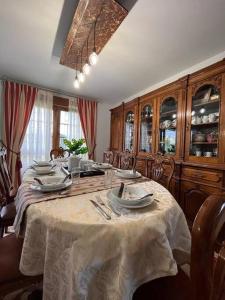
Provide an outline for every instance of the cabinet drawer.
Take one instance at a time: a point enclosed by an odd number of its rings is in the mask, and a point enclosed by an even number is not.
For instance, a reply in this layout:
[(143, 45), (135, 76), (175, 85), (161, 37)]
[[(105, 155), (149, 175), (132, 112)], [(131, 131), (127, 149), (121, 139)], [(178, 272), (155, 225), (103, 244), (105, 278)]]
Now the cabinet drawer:
[(222, 174), (219, 172), (215, 171), (211, 171), (199, 169), (189, 168), (183, 168), (182, 171), (182, 177), (189, 178), (202, 182), (210, 182), (217, 185), (221, 183), (222, 181)]

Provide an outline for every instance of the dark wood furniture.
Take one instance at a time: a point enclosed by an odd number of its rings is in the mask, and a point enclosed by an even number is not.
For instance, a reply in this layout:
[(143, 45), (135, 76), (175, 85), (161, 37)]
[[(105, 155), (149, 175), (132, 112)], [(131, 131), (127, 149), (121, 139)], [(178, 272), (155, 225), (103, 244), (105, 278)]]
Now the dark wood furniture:
[(53, 160), (57, 158), (69, 157), (70, 153), (69, 154), (68, 150), (66, 150), (61, 147), (55, 149), (52, 149), (50, 152), (50, 159)]
[(148, 157), (147, 165), (148, 171), (147, 176), (148, 174), (148, 177), (161, 184), (166, 188), (169, 190), (171, 182), (172, 177), (174, 172), (175, 164), (173, 157), (168, 156), (164, 156), (161, 154), (155, 154), (157, 155), (152, 155)]
[[(225, 289), (224, 283), (225, 275), (225, 264), (224, 259), (225, 250), (223, 242), (217, 259), (215, 262), (215, 251), (218, 246), (218, 241), (225, 241), (225, 233), (224, 229), (225, 221), (225, 193), (209, 196), (201, 207), (194, 221), (192, 232), (192, 239), (191, 256), (185, 253), (182, 255), (178, 255), (180, 251), (178, 250), (173, 252), (175, 258), (183, 264), (185, 264), (190, 260), (190, 269), (186, 269), (186, 275), (180, 268), (179, 276), (162, 278), (144, 285), (140, 287), (134, 295), (134, 299), (150, 299), (154, 294), (154, 299), (166, 300), (170, 299), (176, 300), (180, 299), (199, 300), (223, 300)], [(158, 287), (161, 287), (156, 290), (154, 286), (156, 282)], [(190, 296), (187, 298), (184, 297), (185, 294)], [(187, 292), (182, 289), (187, 287)], [(142, 298), (137, 296), (142, 295)]]
[(28, 287), (32, 284), (38, 283), (42, 281), (42, 276), (24, 276), (19, 270), (19, 266), (22, 248), (23, 243), (23, 239), (20, 239), (15, 236), (15, 234), (11, 234), (1, 239), (0, 240), (0, 299), (3, 299), (5, 295), (6, 295), (20, 289), (20, 288), (24, 288)]
[(134, 155), (128, 151), (123, 151), (125, 152), (121, 152), (119, 158), (120, 159), (119, 162), (119, 168), (124, 170), (128, 170), (133, 168), (134, 164)]
[(147, 156), (160, 152), (173, 157), (175, 161), (175, 168), (170, 186), (170, 190), (184, 211), (188, 221), (191, 227), (199, 209), (206, 198), (213, 193), (225, 191), (225, 118), (221, 117), (225, 114), (225, 59), (208, 67), (191, 74), (127, 103), (123, 103), (111, 111), (111, 151), (123, 151), (128, 148), (138, 159), (137, 169), (144, 175)]
[(114, 155), (113, 151), (104, 151), (103, 154), (103, 162), (106, 163), (113, 164), (114, 159)]
[(16, 211), (14, 203), (14, 199), (13, 188), (10, 175), (8, 169), (6, 162), (6, 151), (3, 147), (0, 151), (0, 238), (2, 238), (7, 227), (12, 226), (13, 224), (16, 213)]

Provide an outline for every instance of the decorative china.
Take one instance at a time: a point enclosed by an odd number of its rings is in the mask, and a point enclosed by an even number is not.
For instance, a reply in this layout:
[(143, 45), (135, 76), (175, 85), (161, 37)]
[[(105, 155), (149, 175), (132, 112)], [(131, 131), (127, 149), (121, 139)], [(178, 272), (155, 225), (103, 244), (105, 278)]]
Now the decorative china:
[(207, 157), (212, 157), (212, 152), (204, 152), (204, 156)]
[(193, 141), (196, 142), (205, 142), (206, 140), (206, 134), (200, 133), (195, 133), (197, 134), (193, 134)]
[(41, 167), (48, 166), (52, 166), (51, 162), (47, 161), (38, 161), (34, 160), (35, 165)]
[(202, 118), (202, 123), (206, 124), (207, 123), (209, 122), (209, 116), (208, 115), (204, 115)]
[(143, 190), (143, 189), (138, 187), (126, 186), (124, 189), (121, 199), (119, 196), (118, 198), (119, 187), (115, 188), (112, 189), (107, 195), (107, 196), (110, 200), (123, 207), (132, 208), (137, 208), (146, 206), (152, 203), (154, 200), (151, 196), (145, 197), (143, 197), (149, 193)]
[(202, 151), (197, 150), (195, 153), (195, 154), (197, 157), (201, 157), (202, 155)]
[(63, 183), (62, 182), (62, 178), (60, 177), (55, 177), (53, 178), (50, 177), (42, 179), (43, 185), (41, 185), (35, 182), (30, 185), (31, 189), (42, 192), (50, 192), (62, 190), (68, 187), (72, 184), (72, 180), (70, 179)]
[(36, 173), (38, 175), (43, 175), (54, 174), (55, 172), (55, 170), (50, 167), (46, 166), (45, 168), (45, 166), (41, 167), (36, 165), (32, 167), (34, 173)]

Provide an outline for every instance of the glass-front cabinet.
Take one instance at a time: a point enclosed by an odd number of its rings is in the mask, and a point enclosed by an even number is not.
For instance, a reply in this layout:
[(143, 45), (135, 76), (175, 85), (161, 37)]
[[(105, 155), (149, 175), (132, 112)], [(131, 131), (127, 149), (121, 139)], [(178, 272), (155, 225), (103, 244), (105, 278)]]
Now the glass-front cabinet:
[(134, 148), (134, 136), (135, 130), (134, 132), (135, 127), (134, 122), (134, 113), (133, 111), (129, 111), (126, 113), (125, 122), (125, 150), (129, 150), (129, 151), (133, 152)]
[(144, 106), (141, 112), (140, 125), (140, 136), (139, 151), (142, 152), (152, 152), (153, 132), (152, 133), (153, 127), (153, 106), (148, 104)]
[(216, 86), (210, 85), (204, 85), (200, 88), (199, 88), (192, 98), (191, 123), (191, 132), (189, 154), (190, 155), (198, 157), (218, 157), (218, 138), (219, 130), (220, 108), (220, 94)]
[(221, 110), (222, 106), (221, 103), (222, 99), (221, 90), (221, 82), (217, 76), (208, 81), (206, 80), (201, 84), (190, 86), (189, 90), (188, 105), (187, 136), (186, 155), (186, 159), (193, 161), (202, 161), (215, 163), (222, 160), (224, 143), (222, 138), (223, 134), (223, 126), (224, 122), (222, 116)]
[(176, 154), (177, 136), (177, 103), (176, 99), (172, 97), (167, 97), (169, 98), (164, 99), (160, 106), (159, 117), (159, 144), (158, 148), (161, 153), (165, 155), (174, 155)]

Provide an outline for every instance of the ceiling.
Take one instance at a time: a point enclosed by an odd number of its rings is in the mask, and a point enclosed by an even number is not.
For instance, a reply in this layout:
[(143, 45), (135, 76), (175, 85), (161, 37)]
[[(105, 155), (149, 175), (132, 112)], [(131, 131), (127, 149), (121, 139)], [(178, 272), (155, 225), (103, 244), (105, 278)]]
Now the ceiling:
[(99, 55), (99, 62), (93, 69), (86, 81), (79, 90), (74, 90), (73, 83), (75, 74), (73, 70), (59, 64), (59, 59), (68, 30), (77, 4), (77, 0), (50, 0), (46, 1), (42, 0), (37, 1), (25, 0), (0, 0), (0, 75), (50, 88), (84, 96), (113, 104), (132, 95), (189, 67), (225, 50), (225, 0), (172, 0), (168, 1), (162, 0), (153, 1), (147, 0), (138, 0), (127, 17)]

